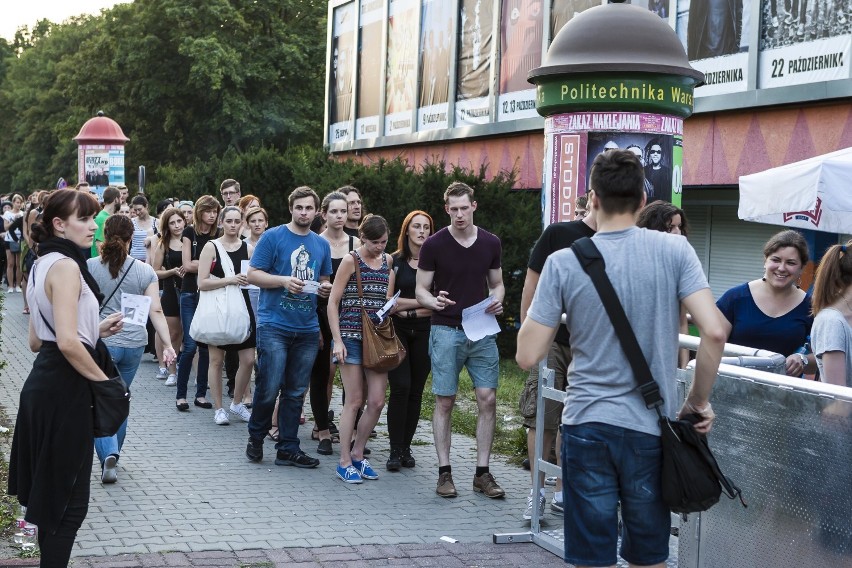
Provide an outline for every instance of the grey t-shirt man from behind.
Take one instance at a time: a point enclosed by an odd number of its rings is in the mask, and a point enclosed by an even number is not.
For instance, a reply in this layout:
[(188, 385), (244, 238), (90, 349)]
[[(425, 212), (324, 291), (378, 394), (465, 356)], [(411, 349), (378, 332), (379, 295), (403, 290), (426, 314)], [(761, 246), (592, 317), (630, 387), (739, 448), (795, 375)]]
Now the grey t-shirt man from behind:
[[(559, 285), (539, 286), (527, 316), (548, 327), (556, 327), (562, 314), (566, 314), (566, 326), (570, 332), (574, 358), (568, 379), (571, 388), (567, 390), (562, 422), (569, 425), (596, 422), (608, 424), (659, 436), (656, 413), (646, 408), (627, 360), (592, 282), (569, 248), (550, 255), (545, 264), (540, 281)], [(606, 271), (621, 301), (664, 399), (666, 416), (674, 417), (679, 407), (675, 381), (677, 359), (680, 300), (708, 285), (697, 256), (684, 237), (632, 227), (626, 230), (596, 234), (592, 239), (605, 259)]]

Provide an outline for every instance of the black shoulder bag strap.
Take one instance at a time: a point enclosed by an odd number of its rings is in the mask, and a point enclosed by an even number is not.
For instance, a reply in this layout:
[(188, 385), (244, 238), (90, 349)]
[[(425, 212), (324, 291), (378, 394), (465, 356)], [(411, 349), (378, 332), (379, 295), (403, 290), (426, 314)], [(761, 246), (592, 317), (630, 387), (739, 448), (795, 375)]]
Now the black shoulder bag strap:
[(100, 314), (112, 298), (120, 288), (124, 280), (128, 274), (130, 269), (133, 265), (133, 259), (128, 256), (131, 261), (118, 283), (112, 292), (100, 306), (99, 313)]
[[(660, 409), (663, 403), (658, 384), (654, 380), (647, 362), (617, 294), (605, 272), (605, 264), (602, 256), (593, 241), (587, 236), (574, 242), (571, 248), (584, 270), (590, 277), (611, 320), (617, 336), (637, 381), (647, 408), (655, 410), (660, 420), (668, 420), (662, 413)], [(741, 492), (738, 487), (722, 473), (715, 459), (707, 446), (708, 463), (728, 497), (732, 499), (738, 496), (745, 507)]]
[(584, 270), (590, 277), (611, 320), (617, 336), (635, 377), (647, 408), (655, 410), (662, 419), (661, 407), (663, 403), (659, 387), (652, 375), (648, 364), (615, 290), (606, 274), (604, 259), (591, 238), (585, 237), (573, 242), (571, 248)]

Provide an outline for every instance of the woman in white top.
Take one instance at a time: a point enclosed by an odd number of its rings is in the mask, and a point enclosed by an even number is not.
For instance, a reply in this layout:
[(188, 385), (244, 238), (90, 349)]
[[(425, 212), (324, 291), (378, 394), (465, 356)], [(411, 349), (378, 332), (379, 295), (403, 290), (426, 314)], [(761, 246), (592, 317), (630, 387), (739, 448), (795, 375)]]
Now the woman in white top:
[(17, 292), (21, 292), (21, 273), (19, 269), (20, 242), (22, 238), (23, 234), (21, 229), (11, 228), (11, 225), (19, 218), (23, 216), (22, 208), (24, 203), (23, 197), (18, 194), (14, 194), (11, 199), (12, 205), (12, 209), (3, 213), (4, 229), (6, 231), (5, 238), (5, 244), (7, 264), (6, 273), (8, 286), (7, 293)]
[(851, 239), (846, 244), (831, 246), (824, 255), (817, 270), (813, 291), (812, 304), (815, 317), (811, 332), (811, 342), (822, 381), (852, 388), (852, 317), (852, 257), (849, 250), (852, 245)]
[(96, 282), (88, 270), (81, 250), (91, 247), (96, 227), (94, 216), (100, 209), (95, 198), (86, 192), (59, 189), (47, 199), (41, 220), (31, 227), (31, 237), (39, 246), (39, 256), (30, 273), (28, 293), (32, 316), (29, 321), (29, 347), (37, 354), (32, 370), (21, 391), (9, 466), (9, 494), (17, 496), (20, 504), (27, 507), (25, 520), (37, 525), (42, 566), (66, 566), (78, 531), (87, 513), (93, 452), (93, 420), (90, 381), (105, 381), (109, 378), (95, 359), (95, 354), (104, 355), (106, 348), (99, 339), (119, 332), (122, 328), (120, 311), (99, 321), (98, 310), (102, 295)]

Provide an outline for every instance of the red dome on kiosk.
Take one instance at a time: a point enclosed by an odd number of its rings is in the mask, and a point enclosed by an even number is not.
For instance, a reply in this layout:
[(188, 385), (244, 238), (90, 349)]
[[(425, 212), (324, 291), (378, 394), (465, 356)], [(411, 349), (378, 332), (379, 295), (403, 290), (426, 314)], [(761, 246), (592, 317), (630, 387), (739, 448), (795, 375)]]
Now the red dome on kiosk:
[(83, 125), (79, 133), (74, 139), (79, 144), (124, 144), (130, 140), (125, 135), (117, 122), (105, 116), (103, 111), (98, 111), (97, 116), (90, 119)]

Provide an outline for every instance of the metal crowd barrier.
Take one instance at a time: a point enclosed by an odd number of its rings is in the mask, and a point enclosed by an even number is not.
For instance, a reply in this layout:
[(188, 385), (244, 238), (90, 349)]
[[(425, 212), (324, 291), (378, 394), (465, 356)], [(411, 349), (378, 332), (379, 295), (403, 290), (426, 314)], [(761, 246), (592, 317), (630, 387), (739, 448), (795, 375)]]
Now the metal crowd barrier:
[[(852, 567), (852, 389), (789, 377), (757, 369), (770, 369), (783, 374), (784, 356), (726, 343), (724, 352), (726, 364), (721, 364), (711, 400), (718, 416), (709, 441), (723, 471), (741, 488), (749, 508), (724, 498), (707, 512), (689, 515), (686, 521), (673, 514), (673, 528), (677, 528), (677, 565), (682, 568), (829, 567)], [(535, 506), (528, 532), (493, 534), (494, 543), (530, 542), (563, 557), (563, 532), (561, 519), (544, 529)], [(544, 413), (537, 415), (533, 494), (538, 496), (545, 475), (561, 477), (561, 469), (544, 459), (543, 437)], [(537, 408), (542, 408), (545, 397), (562, 402), (564, 393), (553, 389), (554, 373), (541, 362)], [(677, 370), (681, 401), (690, 386), (693, 370)], [(681, 334), (680, 347), (696, 350), (699, 339)], [(743, 363), (746, 367), (727, 364), (731, 361)]]

